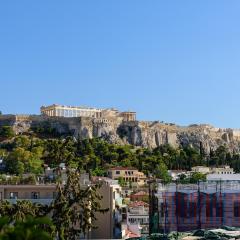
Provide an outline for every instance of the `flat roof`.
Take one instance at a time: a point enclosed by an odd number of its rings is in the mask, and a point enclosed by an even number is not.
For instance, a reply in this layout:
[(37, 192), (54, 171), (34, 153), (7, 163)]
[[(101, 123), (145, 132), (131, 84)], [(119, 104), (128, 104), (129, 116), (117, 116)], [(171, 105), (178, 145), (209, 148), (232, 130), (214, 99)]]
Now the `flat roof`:
[(212, 180), (230, 181), (240, 181), (240, 174), (208, 174), (207, 177), (207, 181)]

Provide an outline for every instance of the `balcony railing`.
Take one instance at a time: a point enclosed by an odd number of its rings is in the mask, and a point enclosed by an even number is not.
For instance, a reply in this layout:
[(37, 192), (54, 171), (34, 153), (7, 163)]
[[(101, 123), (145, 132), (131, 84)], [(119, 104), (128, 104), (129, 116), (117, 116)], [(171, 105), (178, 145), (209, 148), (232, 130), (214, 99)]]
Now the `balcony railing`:
[(51, 203), (54, 199), (40, 199), (42, 198), (36, 199), (21, 199), (15, 198), (17, 199), (3, 199), (8, 201), (12, 204), (14, 204), (18, 201), (22, 201), (25, 200), (29, 201), (33, 203), (39, 203), (45, 205), (50, 205)]

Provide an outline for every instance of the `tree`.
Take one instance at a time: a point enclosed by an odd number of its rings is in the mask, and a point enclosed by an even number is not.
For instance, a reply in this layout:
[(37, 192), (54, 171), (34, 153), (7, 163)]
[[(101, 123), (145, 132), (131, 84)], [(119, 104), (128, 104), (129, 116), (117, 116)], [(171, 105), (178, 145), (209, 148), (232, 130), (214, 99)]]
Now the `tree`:
[(42, 171), (42, 165), (43, 161), (38, 157), (37, 153), (31, 152), (20, 147), (17, 147), (11, 152), (5, 160), (6, 165), (6, 169), (9, 173), (14, 174), (20, 175), (24, 173), (24, 172), (29, 173), (41, 173)]
[(55, 167), (59, 165), (61, 163), (67, 163), (68, 166), (70, 162), (71, 163), (76, 159), (75, 156), (76, 151), (74, 142), (73, 141), (71, 137), (69, 137), (65, 139), (52, 139), (47, 141), (44, 156), (45, 162), (49, 164), (53, 167)]
[(206, 181), (206, 175), (202, 173), (198, 172), (195, 172), (191, 175), (190, 179), (190, 183), (196, 183), (200, 181)]
[(15, 135), (13, 130), (11, 126), (3, 126), (1, 127), (0, 128), (0, 137), (4, 138), (5, 139), (11, 138)]
[(225, 165), (226, 163), (226, 159), (228, 152), (228, 150), (226, 146), (224, 145), (220, 145), (222, 146), (219, 146), (216, 150), (214, 154), (217, 159), (217, 165)]
[(35, 218), (29, 217), (23, 221), (16, 221), (14, 225), (10, 224), (9, 223), (9, 218), (7, 217), (3, 217), (5, 218), (0, 218), (0, 240), (10, 240), (14, 239), (21, 240), (52, 240), (54, 239), (49, 232), (47, 232), (46, 228), (51, 231), (53, 230), (53, 225), (50, 219), (45, 217), (43, 218)]
[(163, 182), (167, 183), (171, 181), (172, 180), (170, 174), (169, 176), (168, 171), (166, 166), (162, 161), (158, 166), (156, 170), (156, 177), (160, 178), (160, 180), (161, 178)]
[(58, 194), (55, 200), (50, 207), (50, 211), (52, 215), (52, 219), (54, 224), (56, 228), (57, 233), (60, 240), (69, 239), (69, 240), (74, 239), (81, 234), (86, 235), (90, 229), (94, 227), (93, 223), (96, 219), (95, 214), (97, 212), (105, 213), (108, 209), (102, 209), (99, 201), (103, 198), (98, 194), (97, 189), (100, 187), (97, 185), (92, 185), (85, 188), (81, 186), (79, 181), (80, 173), (79, 171), (69, 171), (68, 176), (67, 183), (63, 186), (58, 182), (57, 190)]
[(31, 144), (31, 139), (30, 141), (29, 137), (22, 135), (15, 137), (14, 142), (14, 147), (16, 148), (21, 147), (19, 148), (23, 148), (27, 150), (28, 150)]
[(123, 177), (119, 177), (118, 180), (119, 185), (122, 187), (126, 186), (127, 184)]
[(44, 205), (42, 205), (38, 203), (32, 203), (31, 201), (25, 200), (17, 200), (16, 203), (11, 204), (7, 201), (6, 200), (2, 200), (1, 202), (0, 200), (0, 216), (3, 217), (8, 217), (9, 219), (9, 223), (12, 223), (18, 221), (25, 221), (28, 216), (36, 217), (40, 217), (45, 216), (48, 212), (48, 207)]

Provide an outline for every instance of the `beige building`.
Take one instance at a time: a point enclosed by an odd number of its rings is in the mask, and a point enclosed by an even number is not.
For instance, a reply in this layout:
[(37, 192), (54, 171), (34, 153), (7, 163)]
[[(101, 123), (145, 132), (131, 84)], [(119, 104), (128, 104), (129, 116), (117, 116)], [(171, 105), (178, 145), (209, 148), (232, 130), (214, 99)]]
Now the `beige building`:
[(212, 167), (200, 166), (196, 166), (192, 168), (192, 171), (195, 172), (199, 172), (205, 174), (234, 174), (234, 169), (227, 165), (223, 165), (225, 166), (217, 167)]
[(11, 202), (16, 202), (16, 200), (30, 200), (30, 201), (39, 203), (44, 204), (49, 204), (52, 202), (55, 197), (56, 193), (56, 185), (54, 184), (48, 184), (44, 185), (0, 185), (0, 199), (3, 200), (7, 200)]
[(194, 172), (198, 172), (201, 173), (206, 174), (210, 173), (210, 168), (205, 166), (195, 166), (194, 168), (193, 166), (191, 170)]
[(98, 190), (101, 196), (102, 194), (101, 207), (103, 208), (107, 208), (110, 210), (104, 214), (96, 213), (96, 217), (97, 219), (94, 224), (98, 227), (96, 229), (92, 229), (91, 234), (91, 239), (114, 239), (118, 238), (122, 239), (124, 232), (122, 228), (122, 223), (124, 219), (124, 215), (122, 211), (122, 206), (121, 187), (116, 180), (111, 179), (102, 177), (93, 177), (93, 183), (102, 183), (101, 188)]
[(218, 167), (211, 168), (211, 173), (216, 174), (234, 174), (234, 169), (232, 168), (229, 167), (231, 166), (224, 165), (226, 166)]
[(143, 174), (145, 173), (139, 172), (136, 168), (128, 167), (113, 167), (108, 170), (108, 176), (112, 179), (116, 180), (120, 178), (127, 182), (131, 182), (134, 186), (135, 183), (137, 186), (142, 186), (146, 184), (146, 176)]

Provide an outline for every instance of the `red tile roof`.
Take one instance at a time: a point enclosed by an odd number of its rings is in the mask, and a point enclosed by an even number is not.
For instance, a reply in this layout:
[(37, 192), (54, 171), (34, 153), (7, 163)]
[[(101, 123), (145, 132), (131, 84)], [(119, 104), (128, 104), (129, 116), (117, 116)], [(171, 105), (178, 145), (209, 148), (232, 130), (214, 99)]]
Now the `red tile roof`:
[(129, 207), (137, 207), (142, 206), (147, 207), (150, 205), (148, 203), (141, 201), (134, 201), (136, 202), (131, 202), (129, 203)]
[(127, 229), (126, 232), (126, 237), (129, 238), (136, 238), (141, 236), (136, 234), (135, 234), (130, 231)]

